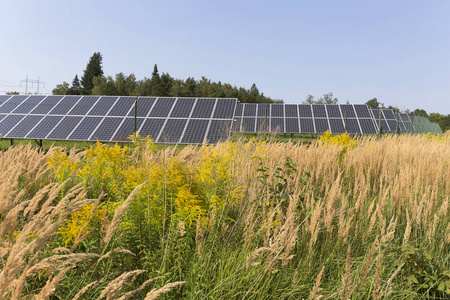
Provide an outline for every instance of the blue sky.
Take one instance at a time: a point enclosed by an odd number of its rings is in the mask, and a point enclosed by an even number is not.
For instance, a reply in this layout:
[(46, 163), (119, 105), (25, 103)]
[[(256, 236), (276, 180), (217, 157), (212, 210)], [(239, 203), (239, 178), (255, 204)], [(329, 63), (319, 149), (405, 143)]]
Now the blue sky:
[(161, 72), (166, 72), (176, 78), (184, 79), (190, 76), (199, 79), (204, 76), (210, 79), (248, 88), (254, 83), (267, 96), (282, 99), (287, 103), (301, 103), (309, 93), (317, 97), (330, 91), (343, 103), (363, 103), (376, 96), (383, 103), (405, 109), (421, 108), (431, 112), (450, 113), (450, 0), (410, 1), (330, 1), (186, 1), (111, 1), (1, 0), (0, 5), (0, 93), (13, 90), (24, 91), (24, 83), (19, 82), (27, 77), (45, 82), (45, 88), (41, 86), (40, 92), (50, 94), (57, 83), (71, 82), (76, 73), (81, 76), (91, 55), (98, 50), (103, 56), (104, 74), (114, 76), (117, 72), (134, 73), (138, 79), (150, 77), (155, 62)]

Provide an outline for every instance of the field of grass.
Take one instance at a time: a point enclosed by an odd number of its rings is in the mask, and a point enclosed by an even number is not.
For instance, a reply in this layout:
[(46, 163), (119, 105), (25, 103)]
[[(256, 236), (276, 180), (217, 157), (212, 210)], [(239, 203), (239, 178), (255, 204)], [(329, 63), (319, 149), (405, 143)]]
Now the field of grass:
[(335, 136), (325, 135), (310, 143), (276, 142), (253, 140), (227, 142), (212, 146), (157, 147), (148, 139), (136, 137), (135, 142), (123, 147), (98, 143), (83, 151), (51, 146), (46, 152), (31, 144), (17, 145), (0, 153), (0, 299), (343, 299), (450, 299), (450, 185), (450, 138), (412, 135), (352, 138), (346, 135)]

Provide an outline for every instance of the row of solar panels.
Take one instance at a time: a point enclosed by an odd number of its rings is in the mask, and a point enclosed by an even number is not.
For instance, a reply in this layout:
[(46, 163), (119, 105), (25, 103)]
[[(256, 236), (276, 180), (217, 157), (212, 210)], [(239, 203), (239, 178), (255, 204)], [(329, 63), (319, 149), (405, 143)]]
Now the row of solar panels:
[(0, 96), (0, 137), (11, 138), (64, 140), (89, 141), (124, 141), (137, 130), (143, 136), (150, 136), (158, 143), (175, 143), (194, 144), (206, 142), (216, 143), (229, 137), (229, 132), (237, 99), (195, 98), (114, 97), (78, 96)]
[(322, 133), (329, 129), (332, 133), (375, 134), (381, 129), (388, 132), (411, 131), (413, 127), (408, 115), (404, 114), (395, 115), (391, 110), (371, 110), (364, 104), (321, 105), (273, 104), (237, 104), (237, 99), (195, 98), (92, 96), (21, 96), (0, 96), (0, 133), (2, 137), (11, 138), (94, 141), (124, 141), (137, 130), (143, 136), (150, 135), (156, 143), (215, 143), (229, 137), (230, 131), (239, 132), (250, 132), (271, 131), (289, 133)]
[(335, 134), (345, 133), (356, 134), (374, 134), (378, 133), (381, 127), (383, 132), (393, 132), (400, 131), (404, 132), (412, 130), (412, 123), (407, 114), (400, 114), (396, 117), (392, 110), (385, 109), (379, 110), (370, 110), (366, 104), (337, 104), (333, 105), (311, 104), (260, 104), (246, 103), (244, 104), (237, 104), (235, 112), (233, 125), (231, 130), (235, 132), (269, 132), (292, 133), (315, 133), (320, 134), (328, 130)]

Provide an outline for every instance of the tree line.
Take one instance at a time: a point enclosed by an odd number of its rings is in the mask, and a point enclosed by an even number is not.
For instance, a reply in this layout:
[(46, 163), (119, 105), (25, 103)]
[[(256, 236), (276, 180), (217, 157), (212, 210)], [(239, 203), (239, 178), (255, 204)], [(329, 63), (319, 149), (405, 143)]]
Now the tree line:
[(199, 81), (191, 77), (184, 80), (174, 78), (167, 73), (159, 74), (157, 65), (155, 64), (151, 77), (138, 80), (134, 74), (126, 75), (123, 73), (118, 73), (113, 77), (104, 75), (102, 67), (102, 56), (99, 51), (92, 55), (80, 80), (76, 74), (70, 86), (66, 81), (59, 85), (51, 92), (55, 95), (105, 95), (128, 96), (149, 96), (172, 97), (202, 97), (225, 98), (237, 98), (240, 102), (247, 103), (282, 103), (283, 101), (279, 99), (273, 99), (266, 96), (253, 84), (250, 89), (233, 86), (228, 83), (214, 82), (203, 76)]

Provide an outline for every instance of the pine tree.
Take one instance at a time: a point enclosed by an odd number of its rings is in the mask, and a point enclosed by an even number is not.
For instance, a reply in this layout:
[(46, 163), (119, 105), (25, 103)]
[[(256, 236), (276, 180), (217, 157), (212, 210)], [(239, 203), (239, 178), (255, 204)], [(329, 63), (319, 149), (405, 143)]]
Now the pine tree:
[(82, 87), (80, 90), (80, 94), (87, 95), (93, 94), (92, 93), (92, 89), (94, 86), (93, 80), (95, 77), (103, 75), (102, 64), (102, 56), (99, 52), (95, 52), (91, 57), (84, 71), (84, 74), (81, 79), (81, 83)]
[(156, 63), (154, 67), (154, 68), (150, 82), (151, 94), (153, 96), (161, 96), (161, 80)]
[(80, 81), (77, 75), (76, 74), (72, 82), (72, 86), (69, 89), (67, 93), (69, 95), (80, 95)]

